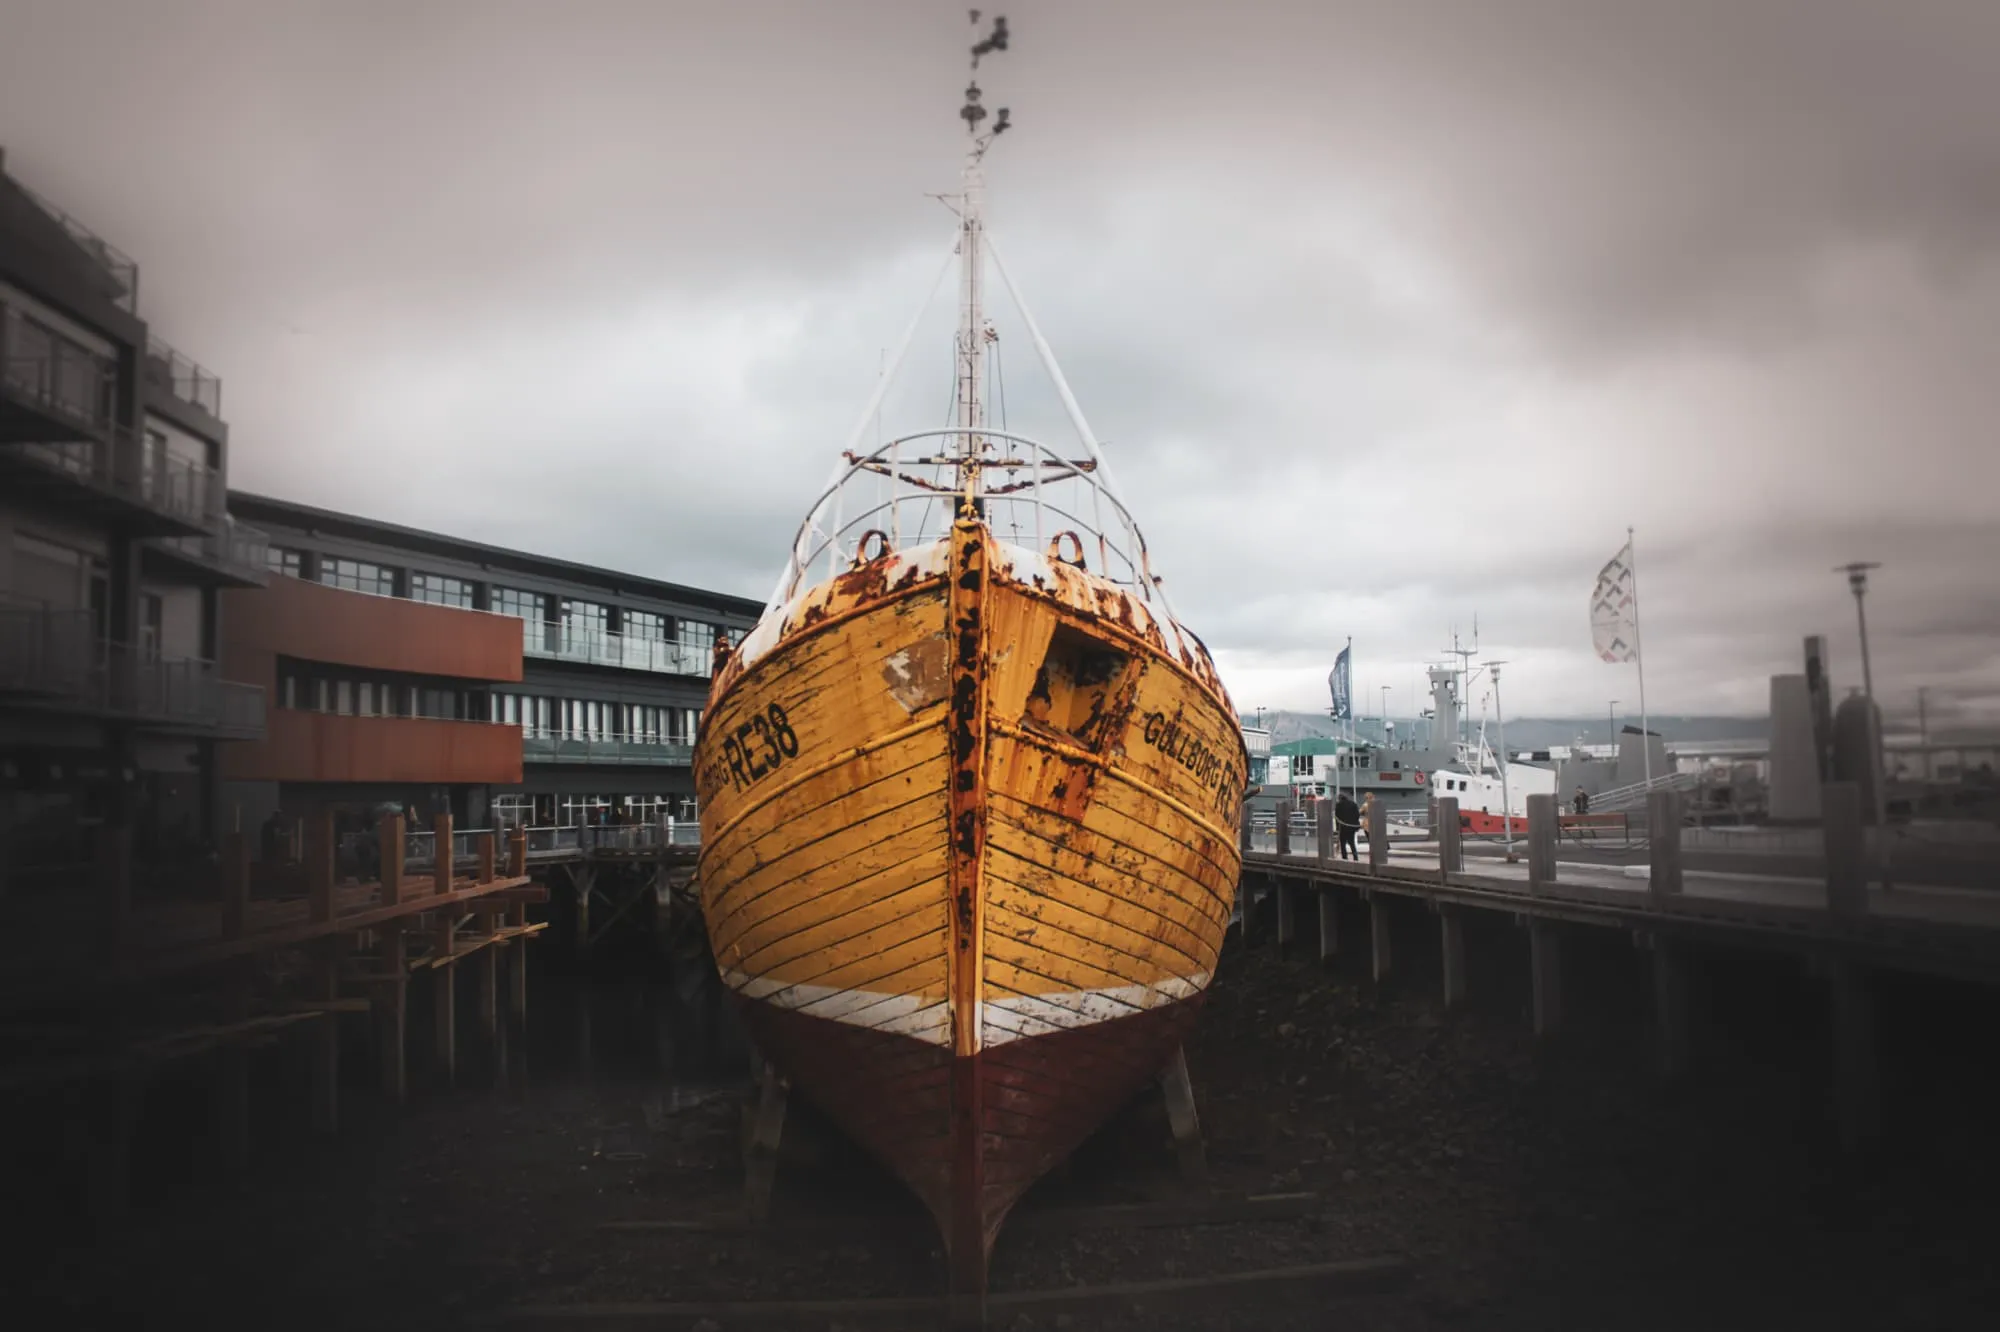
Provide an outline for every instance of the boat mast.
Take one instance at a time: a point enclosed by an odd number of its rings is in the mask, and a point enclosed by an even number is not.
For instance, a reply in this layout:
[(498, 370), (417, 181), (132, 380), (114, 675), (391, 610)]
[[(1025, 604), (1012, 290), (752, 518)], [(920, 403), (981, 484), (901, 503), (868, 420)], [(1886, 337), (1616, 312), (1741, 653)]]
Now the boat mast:
[[(959, 437), (958, 489), (968, 505), (977, 498), (980, 485), (978, 462), (985, 444), (977, 433), (985, 424), (985, 370), (988, 330), (982, 304), (985, 256), (983, 158), (993, 139), (1010, 127), (1008, 109), (999, 108), (990, 131), (980, 129), (987, 116), (976, 74), (981, 55), (1007, 50), (1008, 32), (1005, 16), (996, 16), (991, 33), (971, 48), (972, 76), (960, 114), (966, 125), (968, 144), (959, 197), (960, 319), (956, 339), (956, 424), (963, 432)], [(981, 11), (971, 10), (971, 22), (977, 26)]]

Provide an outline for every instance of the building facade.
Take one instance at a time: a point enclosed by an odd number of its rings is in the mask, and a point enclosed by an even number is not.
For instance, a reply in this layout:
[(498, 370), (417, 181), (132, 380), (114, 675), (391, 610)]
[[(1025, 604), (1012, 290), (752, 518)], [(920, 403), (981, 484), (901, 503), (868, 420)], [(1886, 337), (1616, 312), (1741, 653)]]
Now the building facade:
[(260, 585), (267, 579), (261, 535), (232, 521), (225, 507), (228, 443), (218, 379), (155, 336), (140, 313), (138, 265), (8, 173), (0, 155), (0, 872), (7, 887), (72, 884), (112, 830), (129, 839), (135, 861), (158, 870), (195, 851), (221, 828), (218, 753), (229, 743), (263, 736), (265, 696), (254, 684), (226, 682), (218, 670), (221, 592)]
[(429, 604), (503, 629), (516, 658), (515, 674), (502, 674), (498, 658), (444, 665), (406, 660), (335, 661), (326, 642), (313, 649), (317, 657), (271, 645), (272, 747), (300, 713), (378, 717), (385, 688), (416, 691), (431, 720), (509, 728), (519, 744), (519, 775), (476, 783), (453, 782), (452, 810), (463, 826), (524, 823), (537, 827), (696, 815), (691, 756), (719, 630), (739, 640), (763, 609), (746, 599), (234, 491), (227, 504), (234, 517), (267, 533), (267, 565), (276, 578), (316, 585), (312, 598), (323, 602), (329, 590), (366, 601)]

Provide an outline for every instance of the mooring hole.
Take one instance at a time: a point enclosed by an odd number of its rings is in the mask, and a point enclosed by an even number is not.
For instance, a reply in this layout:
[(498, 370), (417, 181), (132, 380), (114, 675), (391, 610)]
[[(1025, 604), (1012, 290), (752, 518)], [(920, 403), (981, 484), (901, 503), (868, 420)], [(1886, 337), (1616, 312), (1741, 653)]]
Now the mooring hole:
[(1131, 665), (1130, 655), (1071, 625), (1058, 625), (1053, 633), (1027, 699), (1023, 720), (1029, 727), (1059, 732), (1062, 737), (1094, 750), (1105, 743), (1109, 708)]

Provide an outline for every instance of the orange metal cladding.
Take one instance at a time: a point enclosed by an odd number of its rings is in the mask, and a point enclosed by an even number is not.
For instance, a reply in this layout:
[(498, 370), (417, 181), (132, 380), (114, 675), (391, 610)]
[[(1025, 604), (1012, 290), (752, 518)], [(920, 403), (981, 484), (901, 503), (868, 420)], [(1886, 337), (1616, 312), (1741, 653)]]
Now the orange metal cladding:
[(696, 761), (703, 814), (702, 903), (717, 961), (763, 1050), (927, 1202), (946, 1237), (955, 1291), (983, 1290), (990, 1246), (1014, 1201), (1163, 1066), (1193, 1015), (1215, 965), (1240, 870), (1236, 834), (1248, 765), (1234, 711), (1204, 649), (1126, 590), (1052, 558), (996, 542), (984, 524), (964, 519), (936, 546), (877, 558), (816, 586), (756, 630), (718, 669)]
[[(522, 622), (512, 617), (338, 589), (287, 577), (273, 577), (265, 588), (224, 593), (221, 669), (225, 679), (263, 686), (267, 700), (278, 700), (277, 661), (280, 657), (357, 669), (446, 677), (473, 682), (514, 682), (522, 679)], [(275, 707), (268, 709), (264, 739), (232, 743), (221, 747), (221, 769), (227, 779), (320, 782), (516, 783), (522, 779), (521, 731), (517, 726), (423, 718), (339, 716)]]

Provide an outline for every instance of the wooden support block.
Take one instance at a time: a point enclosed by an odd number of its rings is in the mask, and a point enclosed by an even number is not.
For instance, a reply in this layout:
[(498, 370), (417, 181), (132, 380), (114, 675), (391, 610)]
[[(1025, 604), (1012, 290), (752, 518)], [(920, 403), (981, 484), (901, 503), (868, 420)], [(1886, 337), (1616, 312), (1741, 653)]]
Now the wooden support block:
[(379, 818), (377, 832), (380, 849), (381, 902), (385, 905), (395, 905), (401, 902), (404, 876), (405, 830), (403, 816), (396, 813), (386, 813)]
[(1462, 873), (1464, 866), (1462, 836), (1458, 799), (1454, 796), (1437, 798), (1435, 802), (1435, 823), (1439, 846), (1440, 877), (1446, 879), (1453, 873)]
[(390, 978), (378, 989), (382, 1083), (385, 1093), (392, 1103), (401, 1104), (407, 1100), (406, 1036), (407, 1032), (407, 979), (406, 940), (401, 930), (392, 924), (384, 934), (382, 942), (382, 967)]
[(1556, 881), (1556, 832), (1557, 828), (1556, 797), (1548, 793), (1538, 793), (1527, 796), (1527, 808), (1530, 893), (1537, 893)]
[(1391, 973), (1391, 960), (1388, 908), (1387, 900), (1379, 894), (1371, 893), (1368, 900), (1370, 923), (1372, 976), (1377, 983), (1384, 981)]
[(1323, 865), (1334, 860), (1336, 843), (1333, 810), (1335, 801), (1322, 799), (1315, 804), (1316, 859)]
[(1278, 801), (1275, 812), (1275, 840), (1276, 854), (1281, 857), (1289, 855), (1291, 848), (1291, 817), (1294, 806), (1292, 800), (1287, 799)]
[(437, 816), (434, 822), (433, 861), (433, 891), (441, 894), (450, 892), (454, 881), (455, 869), (454, 833), (452, 815), (447, 812)]
[(1367, 835), (1369, 842), (1369, 864), (1371, 873), (1379, 873), (1386, 867), (1389, 856), (1389, 846), (1387, 828), (1387, 807), (1379, 800), (1369, 804), (1365, 817)]
[(525, 827), (517, 826), (510, 830), (507, 841), (507, 876), (511, 878), (523, 877), (526, 873), (526, 864), (527, 836)]
[(1860, 787), (1854, 782), (1828, 782), (1822, 787), (1823, 844), (1827, 878), (1827, 907), (1834, 914), (1853, 917), (1865, 916), (1867, 883), (1865, 838)]
[(1183, 1177), (1190, 1182), (1205, 1179), (1207, 1172), (1205, 1151), (1183, 1047), (1177, 1045), (1173, 1055), (1159, 1077)]
[(1686, 944), (1676, 939), (1655, 936), (1652, 948), (1653, 989), (1655, 1002), (1659, 1073), (1666, 1079), (1677, 1079), (1686, 1073), (1690, 1064), (1689, 985), (1689, 963)]
[(1439, 911), (1441, 938), (1444, 1006), (1449, 1010), (1462, 1005), (1466, 994), (1464, 924), (1460, 908), (1454, 903), (1443, 903)]
[(1681, 848), (1682, 800), (1680, 791), (1665, 788), (1648, 794), (1649, 895), (1656, 903), (1681, 894), (1684, 886)]
[(1291, 882), (1282, 876), (1275, 879), (1274, 898), (1274, 944), (1277, 952), (1282, 956), (1293, 939), (1295, 891)]
[[(314, 1035), (312, 1058), (312, 1117), (314, 1129), (331, 1134), (338, 1128), (339, 1072), (339, 1009), (332, 1009), (321, 1019)], [(333, 1003), (339, 1003), (340, 974), (345, 941), (337, 935), (316, 942), (315, 968), (310, 997)]]
[(745, 1207), (749, 1219), (760, 1222), (768, 1219), (784, 1124), (788, 1086), (776, 1067), (758, 1057), (760, 1068), (758, 1097), (745, 1152), (746, 1178)]
[(1530, 918), (1529, 928), (1533, 1023), (1534, 1033), (1538, 1038), (1550, 1038), (1560, 1029), (1562, 1017), (1561, 1006), (1562, 994), (1559, 938), (1555, 921)]
[(496, 877), (495, 870), (496, 858), (494, 833), (489, 830), (480, 833), (477, 838), (478, 870), (478, 882), (484, 883), (493, 881)]
[(1832, 1042), (1834, 1108), (1842, 1150), (1854, 1152), (1876, 1135), (1879, 1121), (1879, 1081), (1874, 1008), (1866, 971), (1845, 956), (1832, 958), (1827, 968)]
[(239, 831), (224, 835), (221, 861), (222, 927), (224, 939), (242, 938), (248, 905), (250, 881), (249, 847), (247, 841)]
[(1338, 899), (1334, 889), (1329, 885), (1322, 885), (1318, 893), (1318, 922), (1320, 957), (1321, 963), (1331, 963), (1336, 956), (1338, 939)]

